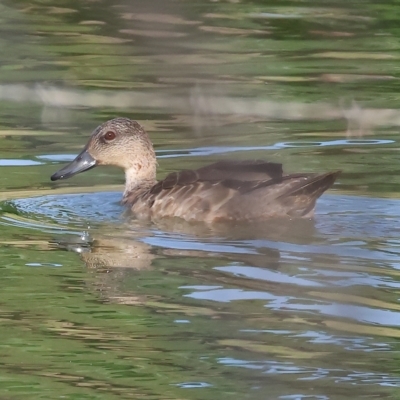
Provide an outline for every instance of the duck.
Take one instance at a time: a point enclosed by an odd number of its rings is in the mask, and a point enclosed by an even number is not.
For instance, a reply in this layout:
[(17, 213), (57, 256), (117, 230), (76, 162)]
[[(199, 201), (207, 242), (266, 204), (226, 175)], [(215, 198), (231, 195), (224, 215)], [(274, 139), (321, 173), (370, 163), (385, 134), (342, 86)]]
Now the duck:
[(122, 198), (122, 204), (128, 208), (137, 219), (181, 218), (187, 221), (200, 221), (211, 223), (222, 221), (260, 221), (276, 217), (309, 218), (313, 216), (317, 199), (329, 188), (333, 185), (341, 170), (322, 173), (297, 173), (287, 174), (283, 172), (282, 164), (263, 160), (228, 160), (218, 161), (194, 170), (183, 170), (168, 174), (164, 179), (157, 181), (156, 176), (157, 161), (153, 145), (144, 128), (136, 121), (126, 118), (118, 117), (105, 122), (97, 127), (92, 133), (86, 145), (73, 161), (50, 176), (52, 181), (66, 179), (100, 165), (112, 165), (122, 168), (125, 172), (125, 188)]

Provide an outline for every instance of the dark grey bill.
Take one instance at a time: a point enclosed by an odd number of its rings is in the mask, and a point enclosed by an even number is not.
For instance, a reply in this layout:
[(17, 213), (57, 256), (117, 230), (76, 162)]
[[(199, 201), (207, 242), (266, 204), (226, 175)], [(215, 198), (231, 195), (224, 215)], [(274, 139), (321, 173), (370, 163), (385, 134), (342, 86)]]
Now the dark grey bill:
[(66, 179), (73, 176), (77, 174), (88, 170), (96, 166), (96, 160), (88, 153), (87, 149), (84, 149), (72, 162), (61, 169), (55, 173), (51, 176), (51, 180), (54, 181), (61, 179)]

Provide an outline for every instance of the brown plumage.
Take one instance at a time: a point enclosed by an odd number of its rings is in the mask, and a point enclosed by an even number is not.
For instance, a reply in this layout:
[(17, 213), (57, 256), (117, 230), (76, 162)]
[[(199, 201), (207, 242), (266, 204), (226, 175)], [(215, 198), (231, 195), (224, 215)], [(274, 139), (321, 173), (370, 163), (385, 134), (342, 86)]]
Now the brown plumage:
[(282, 165), (261, 160), (245, 161), (222, 161), (194, 170), (185, 170), (169, 174), (164, 180), (156, 182), (156, 158), (152, 144), (145, 131), (137, 122), (124, 118), (116, 118), (101, 125), (93, 133), (88, 143), (75, 160), (52, 176), (51, 180), (64, 179), (100, 164), (107, 164), (119, 166), (125, 170), (126, 186), (122, 202), (139, 218), (149, 218), (178, 217), (189, 221), (193, 220), (211, 222), (229, 220), (258, 220), (273, 217), (309, 217), (313, 215), (316, 201), (334, 182), (340, 171), (329, 172), (324, 174), (304, 173), (285, 175), (282, 170)]

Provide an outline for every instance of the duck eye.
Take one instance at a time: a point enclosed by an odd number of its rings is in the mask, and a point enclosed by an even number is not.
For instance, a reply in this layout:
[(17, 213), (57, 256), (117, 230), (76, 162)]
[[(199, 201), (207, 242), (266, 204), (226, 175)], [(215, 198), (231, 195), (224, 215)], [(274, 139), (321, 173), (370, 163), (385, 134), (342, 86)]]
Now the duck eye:
[(114, 140), (116, 136), (115, 132), (111, 131), (109, 131), (104, 135), (104, 139), (108, 141)]

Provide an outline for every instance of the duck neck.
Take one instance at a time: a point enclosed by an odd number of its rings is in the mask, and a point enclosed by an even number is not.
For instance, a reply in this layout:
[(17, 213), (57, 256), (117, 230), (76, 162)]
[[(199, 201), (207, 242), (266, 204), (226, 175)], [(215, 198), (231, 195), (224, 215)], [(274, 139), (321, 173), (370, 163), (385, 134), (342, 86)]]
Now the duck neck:
[(142, 164), (136, 164), (125, 170), (126, 183), (125, 181), (125, 190), (123, 195), (123, 199), (132, 194), (136, 194), (138, 196), (142, 193), (150, 189), (156, 182), (156, 165), (152, 166), (148, 165), (145, 169)]

